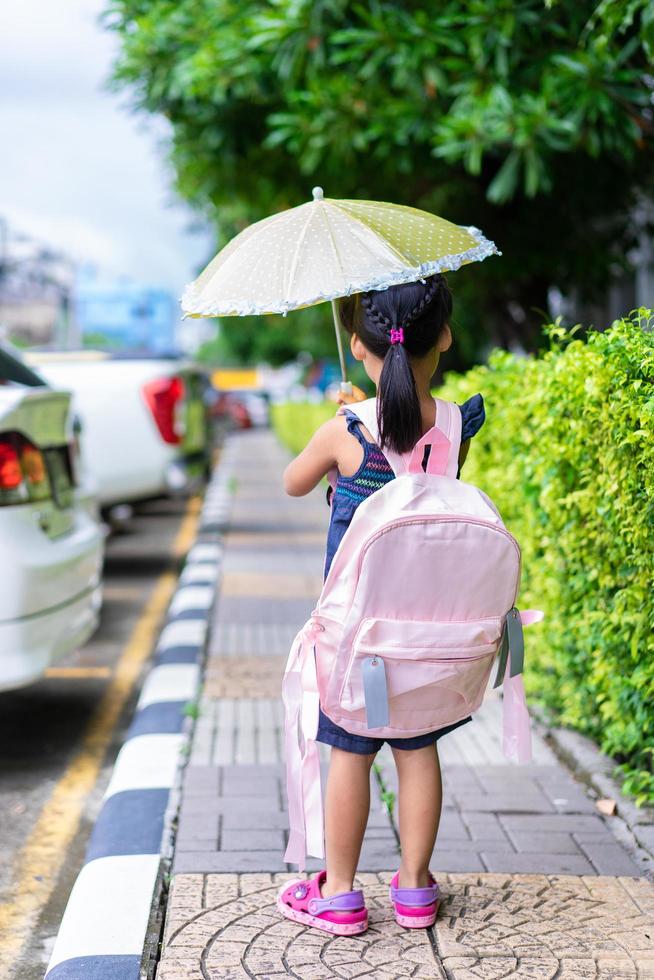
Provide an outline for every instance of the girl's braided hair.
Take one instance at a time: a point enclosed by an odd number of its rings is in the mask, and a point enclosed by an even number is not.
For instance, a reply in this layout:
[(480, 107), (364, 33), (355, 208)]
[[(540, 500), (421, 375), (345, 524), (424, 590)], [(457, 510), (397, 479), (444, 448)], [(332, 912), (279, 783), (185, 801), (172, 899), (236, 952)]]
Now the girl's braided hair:
[[(357, 335), (370, 352), (384, 361), (378, 388), (377, 415), (380, 444), (401, 453), (409, 451), (422, 436), (422, 417), (414, 378), (410, 363), (410, 357), (421, 358), (435, 347), (452, 314), (452, 296), (444, 276), (438, 273), (423, 281), (392, 286), (384, 290), (352, 295), (339, 300), (340, 319), (348, 333)], [(397, 340), (396, 332), (402, 328), (401, 342), (392, 342), (392, 336)]]

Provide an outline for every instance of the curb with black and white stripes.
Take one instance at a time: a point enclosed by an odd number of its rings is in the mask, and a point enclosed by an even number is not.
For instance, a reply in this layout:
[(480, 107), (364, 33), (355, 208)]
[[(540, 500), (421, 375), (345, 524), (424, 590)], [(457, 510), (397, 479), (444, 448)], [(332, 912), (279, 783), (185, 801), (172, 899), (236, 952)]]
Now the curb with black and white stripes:
[(220, 575), (222, 551), (221, 537), (228, 518), (230, 503), (230, 444), (228, 440), (205, 496), (195, 544), (190, 550), (168, 610), (168, 619), (156, 646), (152, 666), (144, 682), (131, 726), (119, 753), (87, 849), (84, 864), (73, 886), (54, 946), (45, 980), (139, 980), (152, 908), (158, 906), (172, 855), (173, 825), (178, 806), (181, 771), (190, 743), (192, 724), (188, 706), (198, 698), (211, 614)]

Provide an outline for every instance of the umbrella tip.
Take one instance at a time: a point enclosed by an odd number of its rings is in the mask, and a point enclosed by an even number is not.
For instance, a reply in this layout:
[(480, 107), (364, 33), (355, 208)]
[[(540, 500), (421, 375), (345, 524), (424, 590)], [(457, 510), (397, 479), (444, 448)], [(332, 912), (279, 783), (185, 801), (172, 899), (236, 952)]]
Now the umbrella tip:
[(324, 196), (323, 187), (317, 186), (312, 189), (313, 200), (322, 200)]

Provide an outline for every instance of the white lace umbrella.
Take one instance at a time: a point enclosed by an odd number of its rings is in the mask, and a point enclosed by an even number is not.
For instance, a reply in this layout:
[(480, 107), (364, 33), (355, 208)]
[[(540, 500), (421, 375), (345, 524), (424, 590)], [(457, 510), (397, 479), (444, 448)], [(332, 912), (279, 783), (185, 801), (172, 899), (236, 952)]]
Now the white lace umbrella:
[(187, 287), (181, 300), (184, 314), (192, 317), (239, 316), (288, 312), (332, 300), (342, 374), (345, 381), (345, 366), (335, 299), (355, 293), (384, 289), (391, 285), (415, 281), (439, 272), (456, 270), (464, 265), (501, 252), (476, 228), (457, 225), (422, 210), (390, 203), (359, 200), (324, 199), (322, 187), (315, 187), (312, 201), (256, 222), (232, 239), (215, 257), (197, 279)]

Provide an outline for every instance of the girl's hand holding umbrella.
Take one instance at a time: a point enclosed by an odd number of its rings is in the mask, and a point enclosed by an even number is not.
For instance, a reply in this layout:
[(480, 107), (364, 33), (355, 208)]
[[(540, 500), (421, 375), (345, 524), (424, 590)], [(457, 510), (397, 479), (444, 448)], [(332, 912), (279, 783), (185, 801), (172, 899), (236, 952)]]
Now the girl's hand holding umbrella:
[[(354, 403), (364, 401), (369, 397), (362, 389), (355, 385), (349, 383), (341, 384), (340, 389), (331, 392), (329, 396), (331, 400), (335, 402), (340, 406)], [(347, 387), (348, 390), (343, 390)]]
[(364, 401), (368, 398), (367, 394), (361, 389), (355, 385), (351, 385), (351, 393), (347, 393), (342, 390), (338, 392), (338, 401), (339, 405), (344, 405)]

